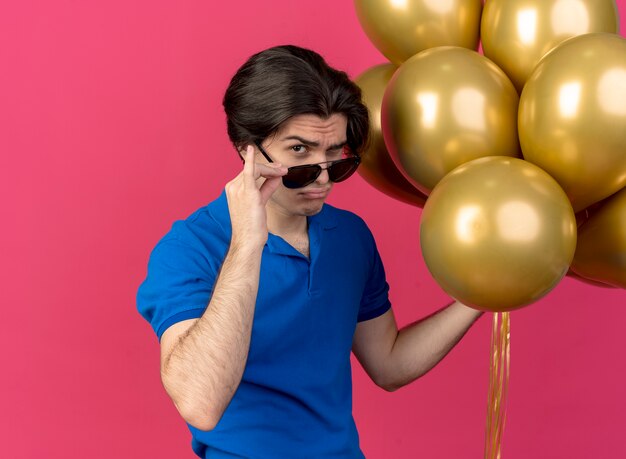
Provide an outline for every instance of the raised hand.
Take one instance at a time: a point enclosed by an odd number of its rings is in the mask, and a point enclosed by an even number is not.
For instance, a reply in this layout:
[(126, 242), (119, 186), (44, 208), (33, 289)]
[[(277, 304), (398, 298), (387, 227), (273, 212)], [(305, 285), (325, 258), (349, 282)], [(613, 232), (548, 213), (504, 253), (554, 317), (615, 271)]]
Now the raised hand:
[[(254, 163), (254, 147), (249, 145), (244, 154), (244, 168), (234, 179), (226, 184), (225, 188), (232, 225), (232, 237), (231, 244), (239, 247), (262, 248), (268, 238), (267, 219), (265, 206), (272, 195), (280, 185), (281, 177), (287, 173), (287, 168), (278, 163), (264, 164)], [(259, 178), (266, 179), (261, 182)]]

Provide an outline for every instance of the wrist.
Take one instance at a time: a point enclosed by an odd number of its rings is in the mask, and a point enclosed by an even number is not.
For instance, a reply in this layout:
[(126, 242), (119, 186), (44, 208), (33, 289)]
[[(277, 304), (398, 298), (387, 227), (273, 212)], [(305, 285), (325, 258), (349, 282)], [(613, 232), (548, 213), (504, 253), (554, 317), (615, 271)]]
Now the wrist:
[(256, 241), (249, 238), (239, 238), (233, 235), (229, 249), (229, 253), (231, 256), (252, 257), (258, 256), (259, 258), (262, 253), (265, 243), (265, 241), (256, 240)]

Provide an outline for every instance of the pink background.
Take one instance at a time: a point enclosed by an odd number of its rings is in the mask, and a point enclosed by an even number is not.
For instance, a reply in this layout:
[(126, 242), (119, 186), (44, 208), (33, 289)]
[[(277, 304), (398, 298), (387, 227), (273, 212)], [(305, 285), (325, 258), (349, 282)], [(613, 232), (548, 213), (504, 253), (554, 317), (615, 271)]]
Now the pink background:
[[(41, 1), (4, 2), (0, 10), (0, 187), (2, 203), (0, 290), (2, 310), (0, 325), (0, 458), (192, 458), (189, 433), (160, 385), (157, 339), (135, 309), (135, 292), (144, 275), (149, 251), (173, 223), (214, 198), (241, 166), (227, 139), (220, 99), (231, 75), (249, 54), (271, 45), (293, 43), (315, 49), (353, 76), (384, 60), (366, 38), (357, 21), (351, 1), (321, 0), (307, 2), (281, 1)], [(625, 291), (595, 288), (567, 278), (543, 301), (512, 314), (512, 358), (509, 409), (503, 445), (503, 458), (626, 458), (626, 420)], [(390, 395), (375, 387), (355, 364), (354, 410), (367, 458), (478, 458), (483, 452), (491, 316), (482, 319), (442, 364), (416, 383)], [(420, 255), (418, 236), (419, 210), (386, 197), (357, 177), (336, 188), (330, 202), (363, 215), (376, 236), (387, 270), (397, 317), (403, 325), (430, 313), (448, 301), (429, 275)], [(620, 0), (622, 25), (625, 21), (626, 1)]]

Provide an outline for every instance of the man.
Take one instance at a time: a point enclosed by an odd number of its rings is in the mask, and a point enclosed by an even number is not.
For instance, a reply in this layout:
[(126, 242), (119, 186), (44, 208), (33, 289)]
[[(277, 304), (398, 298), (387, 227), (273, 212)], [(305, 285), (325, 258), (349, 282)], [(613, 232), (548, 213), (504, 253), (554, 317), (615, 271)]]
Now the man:
[(226, 185), (223, 195), (172, 228), (152, 252), (146, 279), (138, 291), (138, 309), (154, 328), (161, 343), (161, 373), (163, 385), (192, 431), (194, 451), (201, 457), (302, 458), (363, 458), (352, 414), (350, 354), (352, 350), (374, 382), (390, 392), (425, 374), (454, 346), (480, 314), (456, 302), (436, 314), (399, 332), (390, 305), (383, 267), (372, 236), (363, 221), (354, 214), (323, 204), (335, 182), (345, 180), (355, 171), (368, 138), (368, 114), (356, 85), (342, 72), (330, 68), (317, 53), (292, 46), (281, 46), (253, 55), (235, 74), (223, 98), (229, 136), (244, 161), (242, 172)]

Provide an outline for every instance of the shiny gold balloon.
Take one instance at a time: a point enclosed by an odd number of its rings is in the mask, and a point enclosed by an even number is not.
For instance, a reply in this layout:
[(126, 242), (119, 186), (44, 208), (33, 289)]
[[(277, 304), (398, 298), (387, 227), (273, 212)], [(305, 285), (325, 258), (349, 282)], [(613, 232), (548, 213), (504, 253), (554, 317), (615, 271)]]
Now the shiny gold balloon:
[(382, 109), (382, 127), (386, 145), (391, 156), (408, 179), (424, 194), (428, 194), (441, 179), (454, 168), (471, 160), (486, 156), (516, 156), (520, 154), (517, 133), (518, 94), (506, 76), (497, 66), (477, 52), (457, 47), (440, 47), (421, 52), (407, 61), (396, 71), (385, 92)]
[(606, 199), (594, 204), (580, 211), (576, 212), (576, 216), (577, 226), (579, 228), (597, 212), (606, 201)]
[(362, 162), (357, 171), (369, 184), (391, 197), (406, 203), (423, 207), (427, 197), (417, 190), (403, 175), (397, 168), (386, 149), (381, 129), (381, 105), (386, 86), (398, 67), (391, 64), (382, 64), (369, 69), (356, 78), (355, 82), (361, 88), (363, 101), (370, 111), (370, 143), (368, 149), (362, 156)]
[(619, 17), (616, 5), (614, 0), (487, 0), (484, 10), (481, 25), (481, 36), (484, 54), (495, 62), (510, 78), (520, 93), (526, 81), (541, 58), (558, 44), (571, 37), (594, 32), (605, 32), (616, 33), (619, 29)]
[(590, 34), (569, 39), (544, 57), (527, 83), (520, 98), (519, 119), (519, 135), (524, 158), (542, 168), (555, 178), (567, 193), (576, 212), (616, 192), (626, 185), (626, 40), (614, 34)]
[(605, 201), (599, 210), (586, 221), (578, 230), (578, 242), (574, 259), (572, 265), (572, 271), (579, 275), (591, 280), (626, 289), (626, 187)]
[(422, 250), (425, 262), (436, 281), (448, 294), (465, 304), (480, 310), (505, 312), (533, 303), (548, 293), (567, 272), (576, 247), (576, 223), (574, 213), (565, 193), (549, 175), (539, 168), (521, 159), (505, 157), (489, 157), (475, 160), (460, 166), (445, 177), (432, 192), (423, 210), (420, 232)]
[(570, 278), (574, 279), (580, 282), (595, 286), (595, 287), (608, 288), (616, 288), (612, 286), (604, 283), (592, 280), (579, 275), (576, 273), (570, 268), (566, 276)]
[(482, 0), (355, 0), (355, 7), (360, 22), (365, 32), (374, 45), (393, 63), (398, 65), (420, 51), (433, 47), (449, 45), (477, 49), (479, 40), (479, 29), (482, 10)]

